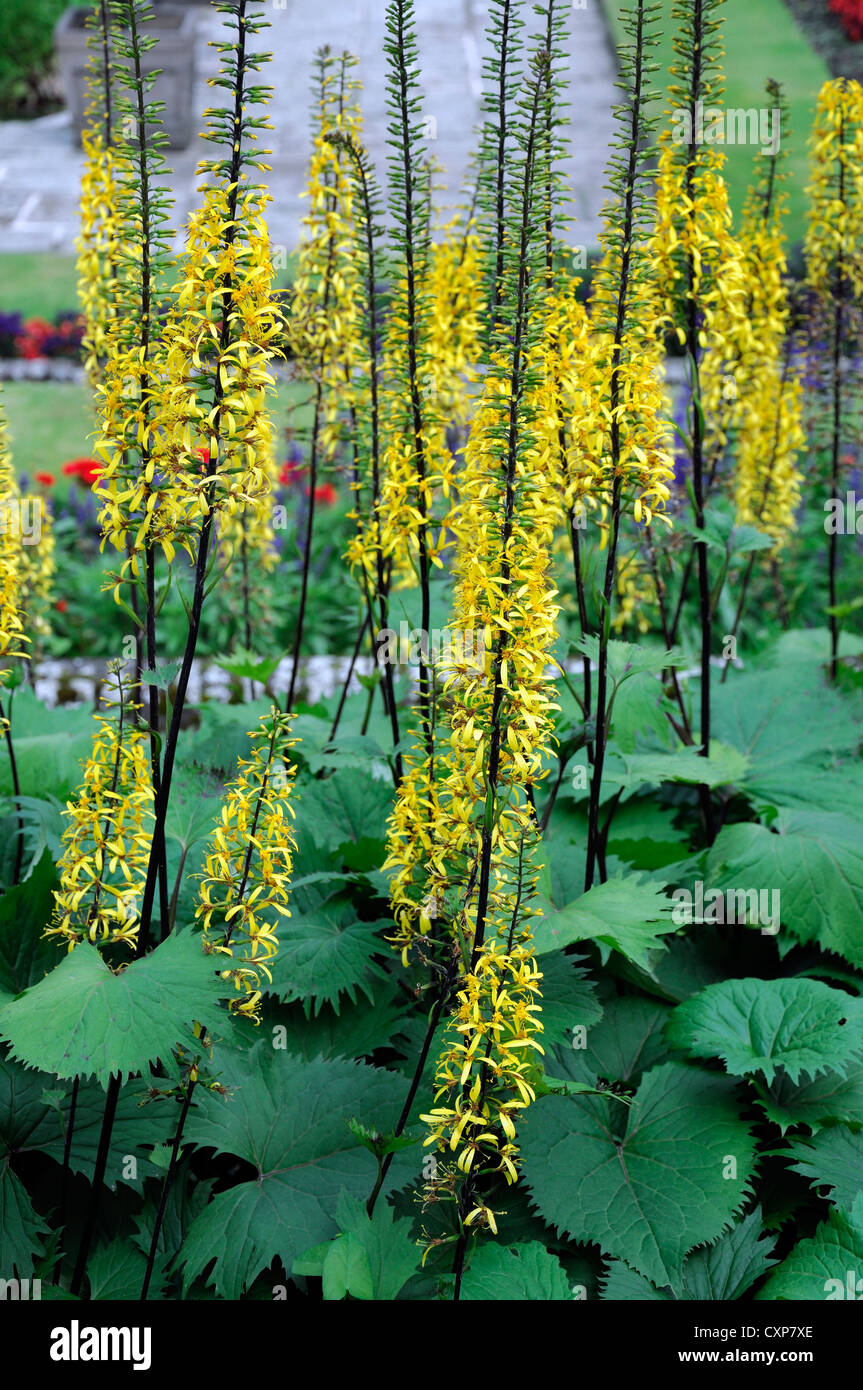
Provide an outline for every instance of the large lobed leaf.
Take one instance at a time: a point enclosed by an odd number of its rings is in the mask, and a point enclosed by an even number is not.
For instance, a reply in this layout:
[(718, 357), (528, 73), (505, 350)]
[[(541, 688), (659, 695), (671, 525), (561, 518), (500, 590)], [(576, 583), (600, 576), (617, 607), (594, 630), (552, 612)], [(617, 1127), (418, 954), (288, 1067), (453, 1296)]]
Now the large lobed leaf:
[[(745, 1201), (754, 1166), (754, 1143), (746, 1124), (740, 1120), (731, 1079), (670, 1062), (646, 1073), (627, 1113), (615, 1099), (547, 1096), (531, 1107), (521, 1129), (525, 1180), (542, 1218), (577, 1241), (596, 1241), (607, 1255), (620, 1257), (658, 1286), (680, 1290), (683, 1259), (695, 1245), (718, 1238)], [(617, 1132), (621, 1109), (628, 1119), (624, 1130)]]
[(804, 1071), (813, 1076), (828, 1069), (843, 1074), (863, 1047), (863, 1002), (814, 979), (798, 978), (767, 980), (744, 978), (711, 985), (676, 1007), (666, 1030), (667, 1041), (697, 1057), (721, 1057), (730, 1073), (740, 1076), (759, 1071), (769, 1083), (780, 1065), (792, 1082)]
[(671, 918), (672, 902), (662, 894), (663, 885), (655, 882), (640, 883), (638, 876), (607, 880), (559, 910), (551, 912), (534, 923), (534, 950), (539, 956), (580, 941), (595, 940), (606, 958), (612, 948), (645, 968), (649, 966), (648, 952), (662, 945), (661, 935), (678, 930)]
[(494, 1242), (483, 1243), (474, 1253), (463, 1278), (460, 1296), (463, 1301), (569, 1301), (573, 1296), (565, 1272), (559, 1260), (538, 1242), (534, 1241), (506, 1247)]
[(863, 1196), (859, 1196), (851, 1212), (834, 1209), (813, 1236), (799, 1241), (755, 1296), (760, 1300), (818, 1300), (852, 1298), (856, 1300), (863, 1291), (863, 1284), (857, 1284), (863, 1264)]
[[(289, 1272), (297, 1255), (336, 1235), (335, 1206), (342, 1190), (357, 1198), (367, 1198), (375, 1181), (375, 1161), (347, 1126), (351, 1117), (382, 1133), (394, 1127), (407, 1085), (394, 1073), (339, 1059), (304, 1061), (261, 1040), (251, 1051), (220, 1049), (220, 1078), (228, 1092), (227, 1100), (206, 1092), (190, 1117), (185, 1136), (196, 1144), (241, 1158), (254, 1167), (257, 1176), (218, 1194), (191, 1226), (181, 1252), (186, 1288), (215, 1260), (211, 1278), (220, 1297), (236, 1298), (277, 1256)], [(393, 1180), (405, 1181), (397, 1158), (393, 1166)]]
[(831, 1203), (851, 1211), (863, 1187), (863, 1134), (842, 1125), (824, 1130), (812, 1140), (796, 1140), (789, 1145), (788, 1153), (795, 1161), (790, 1164), (792, 1170), (808, 1178), (815, 1188), (824, 1188)]
[(781, 810), (770, 829), (760, 824), (740, 823), (722, 829), (707, 859), (707, 880), (711, 888), (766, 886), (781, 893), (781, 925), (802, 942), (817, 941), (823, 949), (838, 953), (855, 966), (863, 966), (863, 843), (859, 822), (837, 812), (802, 810)]
[[(776, 1261), (770, 1258), (775, 1243), (770, 1236), (764, 1237), (761, 1210), (757, 1208), (713, 1243), (696, 1250), (686, 1258), (682, 1268), (681, 1297), (694, 1301), (731, 1301), (741, 1298)], [(661, 1290), (619, 1260), (610, 1262), (602, 1287), (603, 1300), (621, 1300), (666, 1301), (674, 1296), (669, 1289)]]
[(0, 1035), (10, 1040), (13, 1055), (24, 1063), (64, 1078), (95, 1076), (106, 1087), (112, 1074), (127, 1076), (143, 1071), (151, 1061), (166, 1057), (177, 1044), (189, 1040), (195, 1019), (217, 1033), (229, 1026), (227, 1016), (217, 1001), (225, 989), (214, 968), (213, 957), (203, 953), (200, 936), (187, 932), (174, 934), (149, 954), (115, 975), (103, 961), (97, 949), (86, 942), (76, 947), (48, 976), (0, 1009)]

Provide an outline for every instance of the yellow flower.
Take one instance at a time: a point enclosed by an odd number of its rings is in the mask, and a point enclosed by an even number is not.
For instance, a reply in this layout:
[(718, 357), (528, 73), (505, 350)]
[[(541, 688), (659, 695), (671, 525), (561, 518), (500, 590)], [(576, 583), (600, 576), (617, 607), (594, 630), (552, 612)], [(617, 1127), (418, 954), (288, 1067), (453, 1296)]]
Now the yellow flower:
[(75, 800), (67, 803), (62, 855), (58, 863), (60, 886), (56, 893), (53, 923), (44, 934), (66, 938), (70, 950), (81, 941), (122, 943), (134, 950), (137, 940), (140, 906), (149, 861), (154, 817), (148, 733), (143, 725), (135, 722), (136, 708), (126, 698), (121, 677), (117, 673), (118, 699), (105, 713), (97, 713), (92, 752), (85, 765), (83, 783)]
[(841, 77), (824, 82), (818, 96), (814, 125), (810, 143), (811, 179), (807, 192), (811, 200), (805, 242), (808, 281), (815, 290), (833, 294), (837, 273), (847, 277), (856, 296), (863, 292), (863, 88), (859, 82)]
[(761, 373), (759, 397), (751, 401), (741, 428), (736, 470), (734, 476), (734, 494), (738, 522), (752, 524), (773, 537), (779, 548), (796, 526), (796, 513), (801, 497), (803, 477), (796, 460), (806, 444), (806, 432), (803, 426), (802, 387), (794, 371), (785, 371), (780, 364), (773, 363), (767, 372)]
[[(500, 352), (490, 362), (468, 443), (460, 486), (465, 523), (460, 531), (455, 561), (456, 593), (437, 675), (441, 688), (434, 778), (421, 741), (409, 758), (391, 822), (388, 862), (396, 927), (392, 940), (405, 959), (429, 950), (426, 940), (448, 938), (465, 964), (436, 1077), (436, 1106), (430, 1114), (431, 1141), (451, 1151), (462, 1174), (490, 1163), (513, 1182), (517, 1171), (514, 1119), (533, 1096), (540, 977), (531, 956), (529, 920), (538, 833), (528, 794), (544, 776), (544, 759), (551, 743), (553, 688), (546, 677), (558, 609), (547, 569), (558, 510), (541, 478), (541, 446), (535, 432), (538, 402), (520, 403), (520, 443), (515, 456), (512, 498), (498, 463), (501, 437), (510, 417), (510, 361)], [(479, 914), (483, 921), (483, 944), (474, 937)], [(488, 859), (488, 883), (482, 883), (484, 853)]]
[[(0, 661), (29, 658), (31, 638), (25, 633), (27, 627), (38, 636), (44, 636), (48, 629), (44, 612), (53, 571), (53, 542), (47, 510), (41, 498), (21, 497), (15, 475), (5, 412), (0, 403)], [(35, 515), (39, 528), (34, 537), (28, 534), (32, 527), (22, 524), (27, 513)], [(0, 687), (4, 682), (10, 668), (0, 668)], [(0, 728), (5, 727), (5, 719), (0, 715)]]
[(232, 963), (222, 971), (222, 979), (231, 979), (239, 997), (231, 1002), (232, 1010), (258, 1021), (262, 981), (272, 982), (269, 964), (278, 952), (277, 924), (280, 918), (287, 918), (294, 842), (292, 827), (294, 812), (290, 798), (294, 768), (285, 761), (291, 743), (289, 718), (274, 708), (257, 729), (250, 731), (253, 752), (248, 760), (240, 760), (238, 776), (228, 785), (218, 825), (212, 834), (201, 881), (196, 917), (203, 919), (205, 949), (230, 958)]

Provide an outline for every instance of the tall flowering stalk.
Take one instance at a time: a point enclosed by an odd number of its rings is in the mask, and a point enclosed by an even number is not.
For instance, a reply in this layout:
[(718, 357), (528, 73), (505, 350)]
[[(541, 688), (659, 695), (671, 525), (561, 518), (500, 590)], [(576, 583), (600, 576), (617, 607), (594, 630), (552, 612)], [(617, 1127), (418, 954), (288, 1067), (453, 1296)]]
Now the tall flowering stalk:
[[(744, 208), (740, 237), (747, 310), (754, 327), (754, 342), (739, 364), (739, 387), (732, 405), (736, 434), (736, 457), (733, 478), (733, 496), (738, 523), (754, 525), (771, 536), (776, 544), (770, 554), (771, 565), (797, 524), (795, 514), (801, 497), (802, 475), (796, 460), (807, 439), (802, 420), (803, 393), (794, 353), (802, 346), (795, 320), (797, 309), (788, 286), (783, 224), (786, 211), (783, 158), (778, 150), (758, 152), (755, 178)], [(731, 632), (737, 636), (758, 554), (752, 551), (747, 562)], [(779, 110), (783, 141), (787, 138), (787, 108), (778, 84), (770, 82), (767, 92)], [(722, 681), (726, 680), (730, 657), (723, 668)]]
[[(20, 495), (15, 476), (4, 407), (0, 403), (0, 696), (9, 682), (14, 669), (5, 663), (27, 659), (29, 642), (22, 605), (22, 574), (24, 563), (20, 526)], [(20, 813), (20, 785), (10, 719), (11, 710), (0, 697), (0, 723), (10, 763), (13, 793), (18, 814), (16, 855), (13, 877), (16, 883), (20, 878), (24, 840), (24, 823)]]
[[(389, 597), (392, 579), (392, 557), (384, 545), (383, 476), (384, 423), (383, 418), (383, 365), (380, 341), (383, 321), (379, 275), (383, 257), (381, 197), (367, 151), (349, 131), (336, 132), (330, 137), (344, 148), (354, 186), (354, 258), (358, 288), (357, 353), (349, 388), (352, 440), (355, 531), (345, 556), (363, 591), (376, 660), (379, 645), (375, 622), (381, 634), (388, 630)], [(394, 752), (393, 769), (396, 786), (401, 782), (403, 770), (392, 663), (384, 660), (382, 674), (385, 710), (390, 720)], [(341, 708), (332, 727), (335, 735)]]
[[(422, 856), (429, 853), (439, 824), (435, 733), (437, 714), (429, 644), (431, 567), (443, 565), (440, 556), (452, 517), (454, 458), (448, 449), (434, 392), (432, 351), (434, 311), (430, 217), (431, 172), (420, 136), (419, 72), (412, 0), (390, 0), (385, 47), (389, 61), (387, 105), (392, 117), (389, 166), (391, 216), (395, 225), (389, 257), (394, 286), (389, 312), (382, 369), (385, 430), (382, 447), (381, 507), (383, 552), (396, 580), (412, 573), (419, 579), (421, 641), (418, 655), (417, 702), (412, 715), (412, 747), (404, 759), (391, 826), (389, 862), (398, 868), (392, 890), (393, 904), (399, 903)], [(440, 497), (448, 510), (446, 516), (435, 518), (434, 507)]]
[[(266, 122), (253, 112), (269, 93), (253, 76), (270, 55), (251, 50), (253, 39), (266, 23), (242, 0), (218, 6), (233, 33), (218, 44), (222, 67), (211, 83), (227, 89), (231, 105), (206, 110), (207, 139), (216, 146), (216, 157), (201, 162), (200, 173), (214, 179), (202, 189), (202, 205), (190, 218), (187, 247), (165, 325), (159, 377), (149, 374), (144, 384), (136, 359), (133, 376), (152, 404), (151, 428), (134, 401), (119, 415), (115, 430), (118, 439), (131, 438), (152, 450), (142, 476), (130, 480), (136, 507), (141, 505), (141, 486), (151, 490), (135, 544), (180, 543), (193, 561), (193, 589), (186, 603), (188, 631), (154, 794), (152, 839), (141, 897), (136, 952), (140, 956), (149, 944), (157, 893), (165, 861), (165, 829), (178, 741), (209, 581), (211, 556), (220, 519), (256, 502), (268, 489), (266, 453), (272, 433), (265, 405), (281, 315), (271, 296), (272, 268), (264, 213), (268, 194), (249, 178), (249, 170), (267, 170), (260, 153), (248, 146)], [(118, 1075), (109, 1082), (91, 1192), (71, 1285), (80, 1294), (96, 1222), (120, 1085)], [(106, 498), (105, 533), (132, 531), (123, 488)], [(164, 502), (168, 527), (179, 521), (173, 537), (150, 525)], [(169, 906), (160, 901), (161, 938), (171, 929)], [(121, 478), (124, 466), (120, 449), (112, 456), (113, 476)], [(176, 1142), (163, 1194), (165, 1198), (180, 1145)], [(152, 1271), (155, 1247), (148, 1264), (145, 1291)], [(189, 1091), (187, 1087), (181, 1119), (188, 1111)], [(143, 103), (139, 81), (139, 113)]]
[[(861, 313), (863, 306), (863, 89), (858, 82), (838, 77), (824, 84), (819, 94), (811, 141), (811, 179), (808, 191), (810, 201), (805, 242), (808, 283), (814, 295), (813, 337), (826, 340), (824, 383), (829, 399), (829, 421), (826, 444), (829, 452), (831, 496), (839, 496), (843, 452), (859, 427), (855, 380), (849, 380), (848, 362), (861, 341)], [(837, 610), (838, 534), (835, 525), (830, 532), (828, 570), (831, 646), (831, 679), (837, 679), (840, 621)]]
[[(248, 169), (267, 170), (260, 154), (246, 144), (266, 122), (250, 113), (270, 92), (252, 80), (269, 55), (250, 51), (249, 42), (266, 23), (248, 13), (246, 0), (219, 7), (235, 26), (235, 39), (219, 43), (223, 67), (216, 81), (233, 94), (233, 107), (207, 109), (207, 139), (225, 149), (224, 157), (202, 161), (200, 171), (216, 180), (203, 188), (203, 205), (190, 216), (188, 240), (168, 326), (165, 379), (158, 385), (159, 422), (158, 463), (169, 491), (190, 521), (185, 544), (194, 559), (193, 591), (188, 606), (189, 627), (162, 762), (162, 782), (156, 793), (154, 845), (142, 907), (142, 931), (149, 932), (177, 744), (206, 593), (211, 552), (219, 523), (267, 497), (270, 480), (267, 465), (272, 429), (265, 401), (274, 381), (270, 368), (281, 319), (272, 295), (272, 267), (264, 212), (269, 198), (262, 186), (249, 181)], [(162, 915), (162, 936), (168, 933), (169, 921)]]
[(203, 920), (205, 949), (230, 959), (221, 977), (231, 979), (240, 997), (232, 1002), (232, 1010), (258, 1022), (262, 979), (272, 982), (269, 965), (278, 950), (277, 920), (291, 916), (287, 906), (294, 842), (292, 827), (294, 813), (290, 798), (293, 769), (286, 759), (291, 744), (289, 718), (274, 708), (257, 729), (250, 731), (252, 750), (250, 759), (240, 759), (238, 776), (227, 787), (220, 822), (214, 831), (206, 857), (196, 916)]
[[(539, 378), (533, 362), (542, 321), (536, 302), (542, 292), (543, 208), (536, 191), (542, 182), (543, 150), (537, 133), (550, 60), (543, 49), (535, 57), (514, 128), (519, 158), (506, 168), (506, 217), (500, 331), (487, 356), (482, 395), (465, 450), (453, 617), (448, 629), (453, 657), (441, 669), (440, 717), (434, 786), (409, 817), (402, 797), (393, 815), (389, 861), (397, 926), (394, 941), (405, 957), (428, 961), (437, 984), (426, 1040), (402, 1118), (409, 1110), (437, 1024), (454, 993), (456, 1005), (445, 1027), (435, 1075), (435, 1104), (425, 1118), (430, 1127), (429, 1141), (441, 1155), (428, 1198), (453, 1197), (456, 1203), (455, 1298), (459, 1296), (467, 1239), (473, 1230), (496, 1229), (495, 1214), (482, 1193), (496, 1175), (509, 1184), (518, 1178), (515, 1118), (533, 1098), (539, 1052), (539, 975), (531, 949), (529, 902), (534, 890), (538, 828), (530, 799), (551, 739), (552, 690), (545, 678), (557, 612), (547, 566), (556, 513), (536, 472), (533, 395)], [(481, 640), (467, 648), (460, 642), (469, 632)]]
[(24, 844), (24, 825), (18, 802), (20, 788), (11, 725), (12, 691), (6, 706), (2, 698), (4, 687), (17, 685), (12, 663), (21, 662), (23, 671), (30, 670), (30, 663), (40, 655), (42, 640), (50, 634), (48, 616), (55, 565), (52, 517), (43, 497), (22, 495), (15, 472), (5, 409), (0, 401), (0, 725), (10, 762), (10, 769), (17, 814), (17, 833), (13, 877), (17, 884), (21, 872)]
[[(701, 111), (721, 95), (719, 30), (722, 0), (677, 0), (671, 13), (678, 24), (670, 94), (677, 123), (673, 132), (662, 133), (657, 182), (657, 221), (654, 249), (664, 299), (663, 310), (686, 355), (689, 373), (690, 403), (687, 444), (691, 465), (691, 495), (696, 529), (704, 530), (706, 491), (705, 453), (708, 434), (702, 390), (702, 364), (708, 345), (724, 362), (731, 354), (727, 340), (731, 324), (746, 332), (745, 308), (739, 250), (731, 234), (731, 217), (722, 170), (725, 156), (712, 144), (701, 142)], [(700, 754), (709, 757), (711, 696), (710, 677), (712, 606), (707, 542), (695, 541), (701, 631)], [(703, 825), (707, 839), (712, 842), (715, 832), (712, 798), (705, 783), (699, 789)]]
[(608, 185), (612, 196), (605, 212), (605, 228), (601, 236), (603, 255), (597, 274), (591, 316), (595, 340), (592, 368), (593, 386), (587, 444), (588, 465), (599, 488), (605, 509), (606, 562), (602, 594), (595, 715), (594, 758), (591, 772), (585, 889), (592, 887), (600, 849), (599, 813), (607, 736), (608, 654), (621, 519), (629, 508), (636, 525), (649, 526), (654, 516), (662, 516), (673, 472), (668, 449), (668, 432), (663, 420), (664, 396), (661, 372), (660, 306), (647, 231), (655, 208), (649, 189), (650, 136), (652, 128), (650, 74), (656, 7), (637, 0), (623, 21), (630, 41), (621, 48), (621, 84), (626, 99), (614, 109), (621, 133), (611, 160)]
[[(292, 830), (294, 812), (291, 800), (293, 769), (286, 759), (292, 744), (289, 719), (274, 706), (256, 729), (249, 731), (252, 746), (250, 759), (240, 759), (238, 776), (227, 786), (219, 823), (212, 835), (201, 879), (196, 917), (203, 920), (204, 951), (225, 958), (221, 978), (232, 981), (237, 995), (230, 1003), (231, 1012), (258, 1024), (262, 982), (271, 982), (270, 965), (278, 950), (277, 921), (290, 916), (288, 905), (294, 841)], [(193, 1095), (202, 1078), (197, 1057), (189, 1063), (182, 1087), (183, 1097), (150, 1244), (140, 1298), (147, 1300), (168, 1198), (172, 1186)]]
[(314, 134), (308, 186), (310, 209), (304, 220), (306, 233), (302, 243), (290, 327), (292, 343), (303, 372), (314, 385), (314, 405), (309, 447), (309, 487), (303, 548), (301, 592), (294, 643), (291, 678), (285, 708), (292, 709), (297, 682), (307, 599), (319, 467), (332, 459), (339, 440), (339, 402), (350, 382), (358, 348), (357, 272), (353, 252), (354, 222), (354, 181), (340, 139), (359, 140), (361, 119), (354, 93), (358, 84), (349, 78), (356, 59), (345, 51), (337, 60), (326, 45), (317, 53), (312, 116)]
[(94, 390), (100, 381), (102, 364), (107, 352), (110, 323), (117, 305), (114, 281), (117, 275), (118, 201), (114, 144), (114, 124), (117, 114), (114, 103), (110, 26), (109, 0), (99, 0), (99, 5), (87, 18), (92, 31), (88, 37), (90, 104), (81, 138), (84, 157), (81, 191), (81, 230), (77, 245), (78, 292), (85, 323), (83, 345), (86, 373)]
[(390, 0), (386, 12), (387, 108), (390, 116), (389, 201), (393, 226), (390, 261), (393, 289), (387, 326), (384, 369), (387, 431), (383, 447), (384, 460), (382, 486), (384, 526), (383, 545), (395, 566), (408, 563), (418, 576), (421, 596), (420, 630), (425, 634), (418, 667), (418, 711), (426, 780), (433, 780), (434, 739), (431, 685), (426, 645), (430, 624), (430, 577), (443, 537), (443, 527), (435, 544), (432, 515), (436, 483), (444, 486), (450, 455), (432, 457), (432, 405), (426, 385), (431, 367), (427, 332), (431, 308), (428, 278), (431, 255), (430, 218), (430, 171), (421, 138), (418, 58), (413, 0)]
[(506, 171), (510, 154), (515, 152), (515, 134), (511, 124), (521, 82), (522, 18), (522, 0), (490, 0), (486, 50), (483, 67), (484, 84), (482, 101), (483, 119), (478, 185), (479, 230), (483, 251), (485, 298), (488, 309), (486, 323), (487, 345), (493, 341), (495, 326), (499, 319), (504, 283), (504, 243), (506, 224)]
[[(482, 399), (466, 453), (465, 489), (471, 492), (472, 539), (459, 547), (453, 628), (483, 633), (486, 640), (480, 660), (457, 662), (443, 687), (450, 699), (450, 759), (441, 799), (446, 820), (456, 831), (448, 835), (449, 873), (455, 872), (456, 902), (450, 904), (452, 930), (464, 963), (456, 992), (458, 1006), (446, 1026), (437, 1068), (430, 1142), (455, 1162), (459, 1231), (456, 1249), (454, 1297), (458, 1299), (469, 1230), (495, 1227), (495, 1215), (482, 1196), (485, 1179), (499, 1173), (508, 1184), (517, 1180), (516, 1116), (533, 1100), (539, 1042), (539, 974), (532, 954), (528, 904), (534, 891), (539, 833), (531, 797), (551, 741), (553, 698), (546, 676), (557, 610), (548, 573), (555, 514), (536, 475), (535, 409), (532, 398), (539, 381), (534, 359), (543, 322), (537, 303), (543, 291), (544, 209), (541, 195), (550, 154), (541, 137), (541, 119), (551, 71), (552, 54), (543, 47), (534, 55), (515, 130), (520, 157), (507, 172), (501, 325), (488, 360)], [(434, 885), (435, 897), (446, 902), (448, 885)]]
[(138, 935), (139, 907), (149, 858), (153, 815), (153, 797), (146, 730), (134, 719), (135, 711), (118, 662), (109, 671), (116, 685), (116, 697), (94, 716), (97, 725), (91, 754), (85, 765), (83, 782), (75, 800), (67, 803), (61, 856), (58, 862), (60, 885), (55, 894), (54, 918), (46, 934), (64, 939), (70, 951), (81, 941), (124, 946), (134, 955)]
[(781, 139), (772, 147), (757, 151), (755, 177), (747, 195), (736, 244), (740, 281), (739, 294), (723, 295), (717, 302), (713, 328), (701, 365), (701, 400), (705, 421), (704, 453), (705, 495), (709, 495), (721, 464), (744, 420), (757, 405), (765, 375), (781, 358), (788, 322), (787, 267), (784, 224), (788, 213), (784, 184), (789, 132), (788, 107), (778, 83), (769, 80), (765, 93), (777, 115)]
[[(168, 219), (171, 197), (162, 181), (166, 175), (158, 109), (151, 99), (154, 77), (143, 75), (143, 59), (155, 41), (145, 33), (153, 12), (147, 0), (111, 0), (110, 32), (106, 31), (104, 10), (100, 11), (102, 30), (104, 130), (97, 123), (91, 131), (94, 157), (102, 161), (107, 202), (90, 208), (84, 226), (94, 221), (105, 246), (94, 248), (95, 264), (86, 265), (82, 281), (85, 305), (92, 300), (93, 335), (91, 377), (95, 378), (100, 407), (98, 454), (105, 463), (94, 489), (100, 501), (103, 538), (124, 556), (114, 580), (115, 597), (134, 620), (138, 666), (157, 667), (156, 627), (157, 545), (170, 557), (183, 521), (161, 487), (153, 455), (157, 412), (153, 392), (165, 369), (158, 310), (160, 281), (170, 260)], [(147, 699), (152, 787), (157, 794), (160, 778), (158, 688), (150, 684)], [(163, 860), (158, 867), (162, 912), (168, 905), (167, 870)], [(116, 88), (109, 147), (107, 119), (112, 81)], [(142, 702), (139, 689), (132, 701), (135, 718)], [(114, 57), (113, 71), (105, 67), (109, 45)], [(85, 181), (84, 202), (88, 203), (92, 194)], [(111, 289), (103, 306), (105, 280)]]

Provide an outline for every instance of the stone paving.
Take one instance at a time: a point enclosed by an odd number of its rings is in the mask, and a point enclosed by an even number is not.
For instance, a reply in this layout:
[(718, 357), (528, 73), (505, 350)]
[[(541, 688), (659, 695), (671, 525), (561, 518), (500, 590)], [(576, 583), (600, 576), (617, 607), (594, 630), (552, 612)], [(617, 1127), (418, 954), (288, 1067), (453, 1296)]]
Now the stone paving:
[[(309, 88), (314, 52), (324, 41), (359, 57), (367, 142), (381, 181), (385, 184), (386, 124), (383, 41), (385, 0), (266, 0), (272, 27), (262, 35), (262, 44), (273, 52), (273, 62), (263, 76), (275, 89), (270, 115), (273, 122), (270, 227), (273, 244), (291, 250), (299, 240), (304, 206), (301, 195), (306, 173), (309, 143)], [(65, 111), (32, 121), (0, 123), (0, 252), (45, 251), (73, 254), (77, 232), (81, 154)], [(416, 11), (425, 105), (434, 152), (446, 175), (442, 204), (458, 203), (480, 118), (481, 72), (489, 5), (481, 0), (417, 0)], [(571, 152), (564, 175), (575, 219), (567, 237), (574, 247), (595, 244), (603, 195), (603, 174), (612, 128), (610, 109), (614, 96), (615, 65), (600, 0), (574, 0), (569, 13), (571, 75), (568, 94)], [(197, 138), (187, 149), (168, 151), (177, 227), (181, 226), (196, 199), (195, 166), (205, 147)], [(205, 77), (215, 69), (216, 55), (207, 43), (217, 36), (222, 23), (216, 10), (196, 6), (196, 112), (213, 102)], [(526, 5), (526, 32), (530, 32), (531, 7)]]

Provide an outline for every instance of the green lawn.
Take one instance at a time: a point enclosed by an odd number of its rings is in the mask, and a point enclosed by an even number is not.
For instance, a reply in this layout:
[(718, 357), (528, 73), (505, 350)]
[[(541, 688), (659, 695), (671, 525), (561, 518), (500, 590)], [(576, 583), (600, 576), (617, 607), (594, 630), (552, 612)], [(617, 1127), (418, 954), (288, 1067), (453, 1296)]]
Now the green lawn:
[[(20, 312), (24, 318), (42, 317), (52, 320), (58, 313), (78, 309), (75, 257), (45, 252), (27, 253), (0, 253), (0, 313)], [(296, 274), (297, 264), (296, 252), (287, 257), (287, 266), (276, 268), (275, 282), (278, 288), (287, 288)]]
[[(70, 483), (61, 474), (62, 463), (76, 458), (93, 456), (94, 419), (89, 391), (84, 385), (64, 382), (8, 382), (0, 385), (0, 402), (5, 408), (9, 424), (13, 459), (16, 474), (26, 473), (31, 476), (37, 471), (53, 473), (57, 480), (57, 495), (64, 495)], [(277, 459), (287, 456), (284, 431), (290, 423), (296, 432), (309, 425), (310, 409), (304, 405), (310, 395), (308, 387), (294, 383), (280, 383), (276, 396), (271, 403)]]
[(58, 312), (76, 311), (78, 305), (74, 256), (62, 256), (51, 253), (34, 252), (30, 253), (5, 253), (0, 256), (0, 313), (20, 312), (24, 318), (42, 317), (52, 320)]
[[(55, 474), (60, 487), (62, 463), (76, 458), (92, 456), (92, 442), (88, 437), (95, 426), (88, 392), (82, 385), (66, 382), (9, 382), (3, 383), (0, 399), (5, 407), (9, 425), (14, 466), (17, 474), (41, 471)], [(64, 479), (60, 490), (65, 492), (67, 484)]]
[[(767, 77), (782, 83), (790, 108), (791, 133), (783, 132), (783, 142), (788, 152), (786, 185), (789, 196), (788, 236), (792, 244), (802, 240), (806, 204), (805, 187), (808, 181), (807, 141), (819, 88), (830, 75), (824, 62), (810, 47), (782, 0), (733, 0), (723, 7), (726, 87), (723, 103), (727, 108), (762, 108), (766, 103), (764, 88)], [(727, 147), (726, 175), (735, 214), (741, 209), (752, 172), (753, 146), (737, 145)], [(664, 29), (657, 57), (666, 74), (673, 55), (672, 42), (674, 27), (670, 17), (673, 0), (659, 0), (665, 17)], [(604, 0), (614, 36), (621, 37), (618, 0)]]

